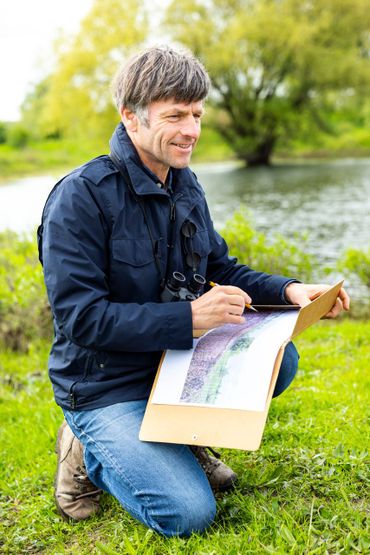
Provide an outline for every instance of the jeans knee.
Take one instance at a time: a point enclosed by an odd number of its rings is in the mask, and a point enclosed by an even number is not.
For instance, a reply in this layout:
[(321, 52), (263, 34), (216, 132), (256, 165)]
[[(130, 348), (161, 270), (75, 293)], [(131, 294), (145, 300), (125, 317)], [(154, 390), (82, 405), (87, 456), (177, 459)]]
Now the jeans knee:
[(199, 501), (190, 504), (185, 502), (179, 503), (173, 507), (171, 514), (165, 515), (157, 515), (154, 520), (152, 515), (152, 519), (151, 527), (164, 536), (171, 537), (177, 536), (182, 537), (187, 537), (194, 533), (203, 533), (212, 523), (216, 514), (216, 504), (214, 499)]
[(299, 355), (297, 350), (295, 346), (292, 342), (289, 342), (286, 347), (284, 353), (277, 381), (274, 390), (273, 397), (278, 396), (286, 390), (293, 380), (297, 372), (298, 367)]

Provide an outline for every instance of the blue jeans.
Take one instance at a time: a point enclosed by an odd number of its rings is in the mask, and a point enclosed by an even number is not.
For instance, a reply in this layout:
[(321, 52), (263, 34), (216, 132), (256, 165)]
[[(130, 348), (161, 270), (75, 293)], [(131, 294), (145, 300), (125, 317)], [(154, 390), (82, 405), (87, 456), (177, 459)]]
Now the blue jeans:
[[(97, 409), (82, 411), (64, 411), (66, 419), (73, 432), (83, 444), (86, 469), (90, 479), (98, 487), (112, 494), (132, 516), (150, 528), (165, 536), (187, 536), (194, 532), (202, 532), (212, 523), (216, 512), (216, 505), (213, 493), (206, 476), (196, 458), (188, 447), (183, 445), (149, 442), (143, 442), (138, 439), (139, 432), (147, 401), (141, 400), (120, 403)], [(274, 396), (278, 395), (287, 388), (295, 375), (298, 363), (298, 353), (291, 342), (286, 348), (275, 389)]]

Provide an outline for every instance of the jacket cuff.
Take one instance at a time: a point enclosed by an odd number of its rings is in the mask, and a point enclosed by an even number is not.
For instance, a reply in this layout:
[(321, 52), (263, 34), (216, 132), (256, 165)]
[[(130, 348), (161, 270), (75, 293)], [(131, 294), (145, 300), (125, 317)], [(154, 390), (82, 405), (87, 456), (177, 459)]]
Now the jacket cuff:
[(189, 349), (193, 347), (192, 312), (190, 302), (186, 301), (181, 301), (177, 302), (165, 303), (163, 306), (166, 306), (167, 314), (166, 320), (167, 324), (164, 329), (166, 330), (167, 338), (166, 344), (168, 345), (168, 349), (180, 350), (183, 349)]

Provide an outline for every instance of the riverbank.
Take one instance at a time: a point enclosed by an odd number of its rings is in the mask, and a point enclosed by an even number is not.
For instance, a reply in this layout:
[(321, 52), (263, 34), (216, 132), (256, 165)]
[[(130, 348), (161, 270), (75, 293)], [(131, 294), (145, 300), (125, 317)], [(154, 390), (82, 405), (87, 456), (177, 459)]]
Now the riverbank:
[(57, 172), (62, 169), (67, 171), (89, 159), (100, 154), (96, 146), (86, 144), (83, 148), (70, 141), (51, 141), (34, 142), (21, 149), (17, 149), (4, 144), (0, 145), (0, 185), (10, 178), (21, 177), (27, 175), (37, 175), (52, 171)]
[[(54, 140), (34, 141), (22, 148), (15, 148), (5, 144), (0, 144), (0, 185), (7, 179), (50, 172), (69, 171), (75, 167), (82, 164), (96, 156), (109, 152), (109, 136), (106, 143), (100, 143), (92, 142), (87, 139), (82, 143), (69, 140)], [(220, 137), (216, 132), (208, 128), (203, 131), (202, 138), (194, 152), (193, 162), (210, 162), (230, 160), (235, 159), (230, 148)]]
[[(5, 144), (0, 144), (0, 185), (6, 179), (28, 175), (41, 174), (50, 171), (67, 171), (94, 157), (109, 151), (108, 142), (99, 144), (91, 142), (87, 139), (82, 143), (69, 140), (54, 140), (34, 141), (22, 148), (15, 148)], [(322, 144), (310, 145), (297, 142), (286, 148), (278, 148), (271, 163), (276, 164), (289, 162), (298, 163), (303, 161), (326, 160), (341, 158), (357, 158), (370, 157), (370, 139), (367, 134), (357, 136), (352, 136), (335, 138), (329, 137)], [(206, 126), (202, 131), (202, 135), (191, 160), (195, 163), (206, 163), (236, 160), (232, 150), (217, 132)]]
[(150, 555), (192, 555), (196, 553), (304, 553), (308, 555), (330, 553), (368, 553), (370, 545), (368, 511), (369, 457), (363, 440), (367, 436), (370, 401), (370, 375), (363, 370), (370, 367), (370, 358), (367, 343), (370, 332), (370, 322), (323, 321), (303, 333), (296, 342), (301, 355), (299, 375), (287, 392), (273, 402), (261, 448), (254, 453), (222, 449), (223, 459), (239, 473), (239, 482), (234, 492), (218, 497), (218, 515), (212, 528), (202, 536), (194, 535), (187, 539), (163, 539), (133, 520), (108, 494), (103, 496), (101, 512), (91, 520), (71, 524), (63, 521), (56, 512), (53, 499), (53, 483), (56, 461), (54, 451), (56, 432), (63, 418), (61, 411), (54, 403), (46, 369), (49, 342), (34, 342), (27, 353), (21, 355), (7, 350), (0, 353), (0, 375), (1, 389), (0, 420), (2, 424), (2, 464), (0, 468), (1, 505), (0, 534), (0, 551), (5, 554), (26, 553), (102, 554), (143, 553)]

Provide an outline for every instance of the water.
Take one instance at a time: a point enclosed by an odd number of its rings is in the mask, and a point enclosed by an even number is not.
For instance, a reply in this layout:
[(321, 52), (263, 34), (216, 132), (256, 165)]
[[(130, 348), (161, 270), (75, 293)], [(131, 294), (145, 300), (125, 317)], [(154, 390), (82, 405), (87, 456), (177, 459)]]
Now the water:
[(305, 247), (309, 252), (315, 254), (322, 263), (333, 264), (348, 247), (361, 248), (370, 246), (370, 161), (362, 159), (300, 165), (280, 166), (272, 168), (246, 169), (234, 168), (226, 165), (216, 168), (201, 166), (196, 172), (205, 189), (216, 227), (222, 227), (235, 210), (243, 206), (250, 210), (256, 228), (270, 236), (277, 232), (289, 239), (296, 233), (308, 235)]
[(57, 176), (46, 175), (41, 176), (35, 176), (16, 179), (11, 180), (0, 186), (0, 230), (9, 229), (19, 232), (31, 232), (40, 222), (43, 207), (49, 192), (54, 184), (57, 180)]
[[(288, 165), (271, 168), (243, 169), (232, 163), (193, 165), (194, 169), (205, 190), (216, 228), (220, 229), (235, 210), (244, 205), (251, 213), (256, 229), (270, 236), (277, 232), (288, 238), (297, 233), (306, 233), (305, 250), (316, 255), (322, 264), (332, 266), (348, 247), (363, 248), (370, 246), (370, 159)], [(59, 176), (46, 175), (12, 180), (0, 186), (0, 229), (9, 228), (18, 231), (28, 231), (34, 228), (39, 222), (43, 205), (49, 191)]]

